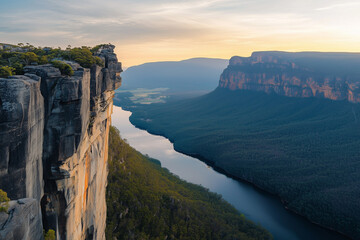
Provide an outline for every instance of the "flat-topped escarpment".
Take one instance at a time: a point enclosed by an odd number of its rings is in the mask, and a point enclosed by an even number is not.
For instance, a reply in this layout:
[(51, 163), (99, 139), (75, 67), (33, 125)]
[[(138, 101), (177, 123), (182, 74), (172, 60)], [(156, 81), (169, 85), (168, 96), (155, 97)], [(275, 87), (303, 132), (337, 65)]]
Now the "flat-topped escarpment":
[(11, 199), (26, 198), (31, 198), (36, 200), (41, 208), (43, 224), (40, 228), (56, 230), (57, 239), (105, 239), (106, 208), (105, 195), (107, 176), (108, 137), (112, 110), (112, 101), (114, 90), (121, 85), (120, 71), (122, 72), (121, 65), (118, 61), (112, 45), (101, 45), (94, 55), (103, 60), (103, 67), (94, 64), (91, 68), (84, 68), (74, 62), (67, 62), (74, 72), (72, 76), (62, 75), (59, 69), (50, 64), (24, 67), (25, 74), (0, 80), (0, 188), (6, 191)]
[(221, 76), (219, 84), (219, 88), (227, 88), (233, 90), (239, 89), (259, 91), (293, 97), (320, 97), (335, 100), (345, 100), (356, 103), (360, 102), (360, 54), (354, 53), (328, 53), (306, 52), (295, 53), (281, 52), (254, 52), (251, 57), (240, 57), (236, 56), (231, 58), (228, 66), (224, 71)]

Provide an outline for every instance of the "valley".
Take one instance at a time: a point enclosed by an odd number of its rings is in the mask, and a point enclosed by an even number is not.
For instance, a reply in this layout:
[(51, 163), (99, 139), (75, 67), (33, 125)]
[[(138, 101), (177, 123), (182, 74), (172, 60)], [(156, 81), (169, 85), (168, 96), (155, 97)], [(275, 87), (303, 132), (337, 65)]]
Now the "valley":
[(289, 98), (281, 96), (249, 91), (231, 91), (224, 89), (218, 89), (211, 93), (198, 98), (160, 105), (149, 105), (146, 109), (138, 106), (132, 110), (131, 123), (152, 133), (165, 136), (173, 142), (176, 150), (190, 155), (199, 157), (216, 168), (238, 178), (248, 181), (280, 197), (288, 208), (305, 216), (312, 221), (335, 229), (339, 229), (352, 236), (357, 236), (359, 204), (357, 200), (359, 183), (358, 170), (359, 140), (360, 129), (356, 120), (360, 110), (358, 105), (340, 101), (336, 102), (324, 99), (302, 98)]
[(320, 0), (309, 1), (297, 0), (250, 1), (220, 0), (148, 1), (144, 0), (64, 1), (17, 0), (1, 2), (0, 17), (0, 240), (352, 240), (360, 240), (360, 26), (360, 1)]
[[(204, 239), (218, 239), (269, 240), (273, 238), (266, 230), (248, 220), (233, 207), (222, 199), (221, 195), (211, 192), (204, 187), (186, 182), (162, 167), (159, 161), (143, 155), (134, 149), (124, 140), (120, 138), (119, 131), (111, 126), (109, 138), (109, 173), (107, 191), (107, 222), (106, 239), (113, 239)], [(115, 109), (115, 116), (119, 116), (119, 109)], [(119, 125), (123, 131), (124, 126)], [(123, 122), (124, 118), (118, 120)]]
[(134, 127), (129, 121), (131, 112), (122, 110), (120, 107), (114, 107), (112, 122), (120, 131), (122, 137), (132, 146), (142, 153), (157, 159), (162, 163), (160, 165), (187, 182), (198, 184), (218, 194), (221, 194), (225, 200), (231, 204), (248, 219), (266, 228), (274, 237), (274, 239), (284, 240), (291, 239), (295, 240), (308, 239), (323, 239), (330, 240), (347, 239), (346, 237), (313, 224), (304, 218), (285, 209), (277, 197), (255, 188), (251, 184), (228, 177), (202, 162), (198, 159), (175, 151), (172, 143), (167, 139), (161, 136), (152, 135), (145, 131)]

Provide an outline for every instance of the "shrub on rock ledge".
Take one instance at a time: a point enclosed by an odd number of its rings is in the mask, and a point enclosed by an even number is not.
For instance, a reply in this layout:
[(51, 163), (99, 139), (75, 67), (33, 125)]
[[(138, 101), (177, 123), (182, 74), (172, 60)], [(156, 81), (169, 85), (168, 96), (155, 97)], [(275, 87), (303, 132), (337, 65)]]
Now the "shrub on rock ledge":
[(55, 60), (51, 62), (53, 66), (59, 69), (61, 73), (62, 74), (66, 75), (71, 76), (75, 73), (74, 72), (71, 66), (68, 64), (64, 62), (57, 60)]
[(44, 240), (55, 240), (56, 238), (55, 231), (53, 229), (49, 229), (45, 234), (45, 229), (44, 232)]
[(89, 68), (95, 64), (96, 64), (103, 67), (104, 65), (103, 61), (98, 57), (97, 56), (93, 56), (93, 54), (88, 47), (80, 47), (82, 48), (77, 48), (69, 49), (71, 50), (67, 53), (64, 53), (64, 58), (68, 60), (74, 61), (80, 64), (82, 67)]
[(0, 66), (0, 77), (4, 78), (8, 78), (6, 77), (12, 76), (15, 70), (15, 68), (7, 66)]
[(7, 212), (8, 210), (8, 206), (9, 206), (8, 202), (11, 200), (7, 197), (7, 193), (4, 191), (0, 189), (0, 212)]

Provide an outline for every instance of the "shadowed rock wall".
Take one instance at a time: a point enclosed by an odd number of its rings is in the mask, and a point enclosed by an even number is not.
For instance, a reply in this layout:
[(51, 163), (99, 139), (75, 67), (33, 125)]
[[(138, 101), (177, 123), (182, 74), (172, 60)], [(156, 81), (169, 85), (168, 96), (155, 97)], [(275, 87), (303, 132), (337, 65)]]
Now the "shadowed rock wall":
[(43, 140), (44, 118), (44, 101), (40, 89), (40, 78), (35, 75), (29, 75), (25, 76), (15, 76), (8, 79), (0, 79), (0, 188), (7, 192), (11, 199), (15, 199), (27, 197), (39, 200), (43, 194), (42, 163)]

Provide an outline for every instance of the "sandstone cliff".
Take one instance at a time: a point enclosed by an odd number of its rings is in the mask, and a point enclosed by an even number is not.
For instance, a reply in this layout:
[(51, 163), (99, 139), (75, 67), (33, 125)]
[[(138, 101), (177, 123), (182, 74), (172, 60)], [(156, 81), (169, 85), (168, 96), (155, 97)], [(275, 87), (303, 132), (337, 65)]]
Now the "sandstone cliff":
[(229, 64), (222, 74), (220, 80), (219, 87), (233, 90), (240, 89), (259, 91), (293, 97), (321, 97), (336, 100), (345, 100), (356, 103), (360, 102), (360, 54), (332, 53), (320, 53), (308, 52), (298, 53), (276, 52), (255, 52), (249, 58), (235, 56), (230, 59)]
[(102, 47), (97, 51), (96, 55), (103, 59), (105, 64), (104, 68), (94, 65), (91, 69), (83, 68), (78, 64), (69, 62), (75, 72), (72, 77), (61, 75), (59, 70), (51, 65), (30, 66), (25, 68), (25, 76), (13, 76), (9, 79), (0, 79), (0, 188), (6, 191), (11, 199), (26, 198), (34, 198), (41, 207), (44, 229), (55, 229), (59, 239), (105, 239), (105, 231), (106, 209), (105, 196), (107, 173), (108, 136), (112, 110), (112, 99), (115, 89), (121, 85), (121, 65), (113, 51), (114, 46), (107, 45)]

